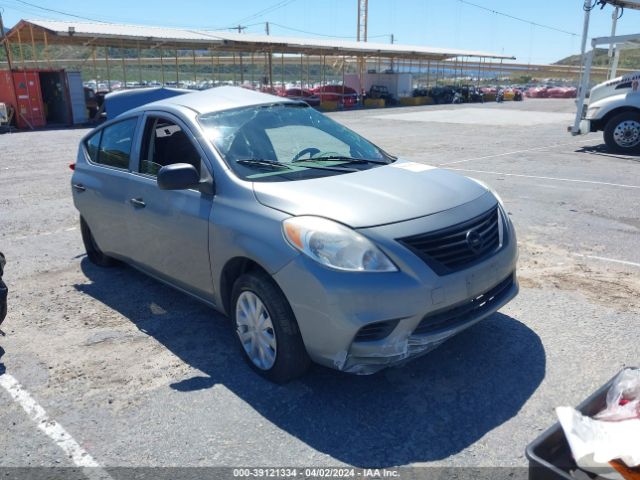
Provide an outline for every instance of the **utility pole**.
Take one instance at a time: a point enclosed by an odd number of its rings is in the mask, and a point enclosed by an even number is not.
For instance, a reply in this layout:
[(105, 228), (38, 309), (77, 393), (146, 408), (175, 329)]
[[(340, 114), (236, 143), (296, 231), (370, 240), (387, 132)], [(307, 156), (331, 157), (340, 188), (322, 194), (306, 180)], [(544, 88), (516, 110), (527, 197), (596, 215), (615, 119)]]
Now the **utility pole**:
[(11, 73), (12, 70), (12, 60), (7, 37), (5, 32), (4, 27), (2, 16), (2, 12), (0, 9), (0, 35), (1, 33), (0, 39), (4, 47), (6, 58), (7, 58), (8, 68)]
[[(368, 9), (368, 0), (357, 0), (358, 13), (357, 24), (357, 41), (367, 42), (367, 31)], [(358, 56), (358, 65), (360, 93), (361, 96), (364, 92), (364, 82), (365, 64), (365, 60), (363, 56)]]
[[(394, 69), (394, 64), (393, 59), (392, 57), (390, 60), (390, 69), (392, 73)], [(390, 43), (393, 44), (394, 44), (395, 38), (393, 33), (391, 33), (390, 36)]]
[[(267, 59), (268, 68), (267, 77), (271, 92), (269, 93), (273, 93), (273, 83), (272, 79), (273, 75), (272, 60), (272, 54), (270, 50), (269, 52), (265, 52), (265, 55)], [(268, 37), (270, 35), (270, 31), (269, 22), (265, 22), (265, 32)]]
[[(244, 71), (243, 60), (243, 56), (242, 52), (239, 52), (240, 73), (240, 79), (241, 85), (244, 84)], [(236, 26), (238, 27), (234, 27), (237, 29), (238, 33), (242, 33), (243, 30), (247, 28), (240, 25)]]
[(368, 1), (369, 0), (357, 0), (358, 4), (358, 14), (357, 37), (357, 41), (362, 41), (366, 42), (367, 40)]

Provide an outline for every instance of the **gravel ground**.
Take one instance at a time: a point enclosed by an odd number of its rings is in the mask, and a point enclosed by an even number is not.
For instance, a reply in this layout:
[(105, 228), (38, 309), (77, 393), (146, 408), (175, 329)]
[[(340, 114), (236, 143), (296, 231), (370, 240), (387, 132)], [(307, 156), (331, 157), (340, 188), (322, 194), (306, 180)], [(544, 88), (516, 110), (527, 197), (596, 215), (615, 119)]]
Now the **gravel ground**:
[[(334, 113), (330, 115), (396, 155), (457, 170), (491, 184), (503, 198), (518, 231), (520, 295), (498, 313), (414, 362), (362, 378), (316, 367), (303, 379), (281, 387), (262, 381), (240, 360), (226, 319), (200, 303), (127, 267), (105, 270), (91, 265), (85, 257), (70, 193), (68, 164), (74, 160), (77, 142), (88, 131), (80, 128), (0, 135), (0, 250), (7, 255), (6, 281), (10, 288), (9, 311), (0, 340), (6, 372), (16, 378), (38, 403), (102, 466), (284, 466), (333, 465), (377, 466), (414, 465), (478, 466), (525, 466), (524, 447), (554, 421), (554, 406), (577, 404), (625, 365), (638, 365), (640, 337), (639, 158), (606, 154), (600, 133), (576, 138), (564, 132), (574, 104), (567, 100), (529, 100), (521, 103), (423, 107)], [(0, 389), (0, 466), (73, 466), (72, 462), (34, 423), (4, 390)]]

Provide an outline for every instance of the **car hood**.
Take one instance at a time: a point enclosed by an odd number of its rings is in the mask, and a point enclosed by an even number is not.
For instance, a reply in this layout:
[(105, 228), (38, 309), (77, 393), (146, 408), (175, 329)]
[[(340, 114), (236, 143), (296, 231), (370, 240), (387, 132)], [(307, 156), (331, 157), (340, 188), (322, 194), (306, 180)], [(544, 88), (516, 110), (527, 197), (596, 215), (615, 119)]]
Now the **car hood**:
[(472, 180), (449, 171), (417, 163), (398, 160), (392, 164), (363, 171), (315, 179), (285, 182), (254, 182), (253, 187), (257, 200), (264, 205), (292, 215), (314, 215), (332, 219), (355, 228), (361, 228), (393, 223), (429, 215), (467, 203), (485, 194), (487, 190)]

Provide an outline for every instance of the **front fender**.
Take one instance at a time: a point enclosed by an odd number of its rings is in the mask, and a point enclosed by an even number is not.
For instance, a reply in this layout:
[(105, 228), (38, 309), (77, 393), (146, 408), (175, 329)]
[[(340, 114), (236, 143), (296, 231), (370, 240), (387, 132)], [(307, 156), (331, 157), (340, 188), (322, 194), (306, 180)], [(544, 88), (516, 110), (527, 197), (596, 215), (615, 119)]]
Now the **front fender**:
[(246, 258), (258, 264), (272, 276), (299, 254), (296, 250), (287, 243), (282, 232), (282, 221), (290, 215), (261, 205), (254, 201), (249, 200), (252, 204), (243, 206), (242, 203), (228, 202), (223, 201), (214, 202), (210, 222), (209, 249), (212, 275), (215, 291), (214, 295), (216, 304), (223, 307), (222, 290), (222, 275), (225, 265), (231, 260), (237, 258)]
[(599, 108), (594, 116), (587, 116), (586, 119), (591, 120), (601, 120), (610, 113), (617, 109), (624, 108), (635, 108), (640, 110), (640, 93), (636, 92), (631, 92), (627, 93), (606, 97), (590, 104), (589, 104), (587, 112), (594, 108)]

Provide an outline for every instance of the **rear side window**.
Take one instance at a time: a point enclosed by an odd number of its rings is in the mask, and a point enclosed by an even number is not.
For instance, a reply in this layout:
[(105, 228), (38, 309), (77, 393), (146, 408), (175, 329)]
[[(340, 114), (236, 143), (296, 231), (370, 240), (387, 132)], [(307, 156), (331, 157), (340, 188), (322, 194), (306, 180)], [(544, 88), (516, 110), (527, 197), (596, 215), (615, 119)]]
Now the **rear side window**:
[(97, 133), (87, 141), (87, 150), (92, 161), (99, 164), (112, 167), (124, 169), (128, 169), (133, 138), (137, 122), (137, 118), (132, 118), (109, 126)]

